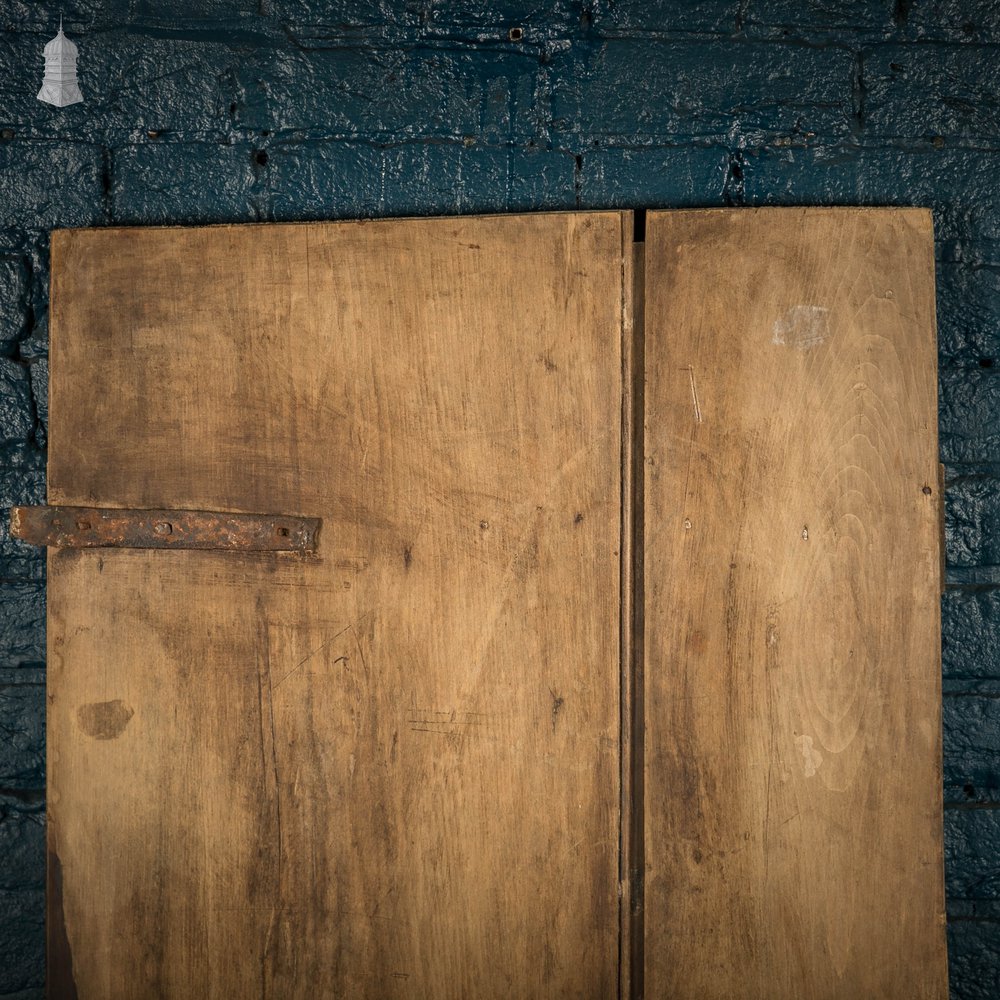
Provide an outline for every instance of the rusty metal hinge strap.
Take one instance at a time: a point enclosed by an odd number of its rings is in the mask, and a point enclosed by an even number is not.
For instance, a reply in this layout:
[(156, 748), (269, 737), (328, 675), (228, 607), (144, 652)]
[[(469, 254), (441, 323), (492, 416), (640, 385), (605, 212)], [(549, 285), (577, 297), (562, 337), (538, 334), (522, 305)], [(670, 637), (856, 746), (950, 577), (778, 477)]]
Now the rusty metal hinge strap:
[(56, 506), (18, 506), (11, 509), (11, 535), (33, 545), (62, 548), (108, 547), (293, 552), (308, 553), (316, 550), (320, 519), (294, 516), (214, 512), (190, 510), (158, 510)]

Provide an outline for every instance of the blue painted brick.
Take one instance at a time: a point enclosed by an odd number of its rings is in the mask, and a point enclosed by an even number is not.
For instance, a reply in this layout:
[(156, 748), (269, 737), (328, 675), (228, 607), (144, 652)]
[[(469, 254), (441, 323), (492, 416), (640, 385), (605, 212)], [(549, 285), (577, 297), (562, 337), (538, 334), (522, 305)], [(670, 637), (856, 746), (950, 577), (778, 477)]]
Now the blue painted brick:
[(949, 680), (980, 679), (1000, 679), (1000, 589), (957, 589), (947, 591), (942, 599), (942, 656), (944, 675)]
[(964, 920), (950, 923), (948, 927), (948, 938), (950, 993), (951, 1000), (995, 1000), (1000, 994), (1000, 922)]
[(224, 145), (208, 143), (133, 144), (115, 152), (111, 193), (113, 222), (134, 225), (256, 221), (261, 217), (264, 181), (258, 178), (264, 170), (255, 160), (256, 150), (248, 145)]
[(339, 143), (279, 143), (273, 147), (269, 164), (271, 216), (277, 220), (366, 217), (376, 215), (423, 215), (573, 207), (575, 197), (574, 159), (566, 154), (535, 148), (497, 148), (463, 144), (413, 143), (383, 148), (371, 144)]
[(131, 0), (130, 9), (140, 18), (145, 19), (149, 18), (158, 19), (171, 24), (195, 22), (207, 20), (221, 20), (245, 18), (255, 18), (265, 8), (273, 9), (274, 4), (264, 0), (263, 4), (260, 0), (172, 0), (168, 7), (158, 0)]
[(944, 811), (946, 890), (949, 901), (962, 902), (962, 906), (955, 905), (953, 909), (959, 909), (964, 913), (971, 912), (975, 906), (993, 913), (1000, 899), (1000, 855), (994, 849), (1000, 841), (1000, 808), (954, 808)]
[(469, 135), (494, 142), (523, 141), (544, 135), (545, 123), (536, 108), (536, 95), (543, 82), (538, 56), (522, 51), (472, 53), (439, 49), (377, 49), (335, 47), (307, 52), (254, 53), (237, 71), (236, 122), (242, 128), (314, 135), (332, 135), (389, 141), (420, 137), (463, 139)]
[(946, 552), (948, 565), (959, 567), (1000, 565), (1000, 482), (995, 466), (981, 471), (973, 467), (949, 467), (946, 473)]
[[(127, 0), (113, 0), (106, 2), (99, 0), (61, 0), (57, 10), (49, 5), (38, 4), (32, 0), (5, 0), (0, 11), (0, 27), (9, 32), (36, 33), (45, 40), (54, 35), (58, 28), (60, 12), (64, 18), (64, 25), (67, 33), (93, 26), (110, 14), (120, 16), (123, 12), (123, 4)], [(22, 65), (21, 70), (30, 72), (34, 65)]]
[(0, 890), (0, 928), (12, 928), (14, 933), (0, 934), (0, 997), (40, 987), (44, 980), (44, 890), (30, 890), (8, 891)]
[(112, 136), (139, 138), (150, 130), (221, 135), (227, 131), (234, 90), (234, 73), (247, 54), (234, 46), (204, 37), (157, 37), (153, 33), (123, 28), (80, 39), (80, 82), (87, 104), (80, 107), (88, 129), (96, 126)]
[[(45, 589), (43, 583), (0, 583), (0, 668), (19, 667), (28, 664), (39, 664), (45, 660)], [(2, 512), (6, 517), (6, 508)]]
[(870, 142), (873, 133), (890, 138), (917, 138), (932, 135), (962, 139), (974, 137), (977, 145), (984, 144), (987, 137), (1000, 137), (1000, 101), (998, 97), (997, 75), (1000, 62), (1000, 46), (911, 44), (878, 46), (864, 52), (863, 74), (866, 141)]
[(17, 789), (36, 789), (45, 786), (44, 752), (45, 734), (44, 711), (44, 686), (37, 684), (0, 685), (0, 788)]
[(812, 0), (808, 4), (797, 0), (771, 0), (736, 3), (731, 0), (618, 0), (618, 2), (592, 4), (594, 30), (603, 33), (672, 32), (796, 38), (807, 36), (842, 43), (841, 35), (851, 36), (861, 30), (878, 37), (894, 28), (891, 4), (861, 0)]
[(389, 214), (472, 213), (498, 211), (524, 211), (573, 208), (575, 196), (575, 162), (567, 153), (536, 148), (510, 147), (454, 146), (446, 147), (432, 144), (421, 148), (412, 146), (391, 148), (385, 152), (386, 184), (385, 205)]
[(1000, 462), (1000, 369), (984, 372), (961, 369), (941, 369), (940, 374), (939, 434), (942, 460), (947, 463), (984, 462)]
[(613, 144), (646, 145), (677, 138), (782, 135), (810, 132), (843, 137), (849, 133), (851, 80), (854, 56), (842, 49), (720, 42), (613, 40), (579, 53), (575, 50), (553, 59), (553, 71), (557, 76), (553, 99), (554, 131), (558, 134)]
[[(369, 0), (264, 0), (269, 13), (283, 23), (304, 24), (330, 29), (373, 28), (389, 25), (416, 30), (421, 22), (434, 16), (434, 3), (412, 3), (407, 0), (384, 0), (374, 3)], [(296, 33), (296, 43), (300, 39)]]
[(34, 409), (31, 393), (30, 374), (26, 365), (0, 357), (0, 443), (28, 440), (32, 434), (35, 422)]
[(940, 40), (959, 42), (1000, 42), (1000, 21), (996, 0), (923, 0), (908, 6), (906, 32), (923, 41)]
[(43, 228), (84, 226), (97, 224), (104, 218), (102, 155), (100, 148), (87, 138), (85, 142), (0, 140), (0, 191), (4, 192), (0, 216), (3, 225)]
[(581, 13), (586, 5), (576, 0), (484, 0), (451, 0), (447, 3), (427, 4), (425, 30), (447, 31), (456, 28), (477, 28), (476, 37), (484, 41), (507, 40), (509, 29), (517, 27), (523, 28), (525, 41), (530, 43), (539, 36), (566, 35), (581, 28)]
[(17, 343), (25, 333), (27, 321), (28, 277), (24, 262), (19, 258), (0, 257), (0, 353), (10, 356), (15, 353)]
[(583, 153), (581, 175), (581, 206), (590, 208), (618, 207), (622, 208), (715, 206), (723, 203), (729, 156), (726, 151), (715, 147), (674, 147), (670, 148), (599, 149)]
[(13, 892), (45, 888), (45, 816), (44, 803), (40, 795), (32, 795), (24, 798), (0, 791), (0, 891)]
[(936, 277), (939, 348), (942, 362), (968, 366), (984, 365), (1000, 367), (1000, 264), (975, 267), (943, 261), (938, 264)]
[(709, 34), (731, 34), (736, 32), (739, 7), (730, 0), (621, 0), (613, 3), (594, 3), (587, 5), (591, 11), (593, 29), (596, 34), (611, 36), (674, 32), (691, 32)]
[[(61, 137), (69, 132), (80, 138), (100, 134), (108, 144), (144, 139), (149, 130), (217, 137), (227, 134), (235, 84), (235, 71), (247, 53), (215, 36), (173, 32), (173, 37), (116, 24), (94, 34), (74, 33), (67, 24), (67, 31), (79, 47), (78, 78), (85, 102), (60, 109), (36, 100), (42, 74), (42, 49), (48, 35), (0, 37), (0, 70), (11, 82), (0, 90), (0, 124), (12, 128), (19, 137)], [(26, 54), (31, 54), (34, 73), (23, 72)]]
[(1000, 802), (1000, 697), (973, 695), (946, 695), (943, 701), (945, 801), (955, 803), (982, 802)]

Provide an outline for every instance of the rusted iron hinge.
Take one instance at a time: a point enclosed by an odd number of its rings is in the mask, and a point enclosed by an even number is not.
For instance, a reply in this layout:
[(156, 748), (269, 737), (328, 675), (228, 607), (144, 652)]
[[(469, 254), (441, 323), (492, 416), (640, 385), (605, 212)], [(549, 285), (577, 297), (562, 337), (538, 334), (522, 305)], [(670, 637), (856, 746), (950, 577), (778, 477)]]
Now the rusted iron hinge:
[(292, 516), (213, 512), (189, 510), (156, 510), (59, 506), (14, 506), (11, 511), (11, 535), (33, 545), (52, 547), (109, 547), (246, 551), (281, 551), (310, 553), (316, 550), (320, 519)]

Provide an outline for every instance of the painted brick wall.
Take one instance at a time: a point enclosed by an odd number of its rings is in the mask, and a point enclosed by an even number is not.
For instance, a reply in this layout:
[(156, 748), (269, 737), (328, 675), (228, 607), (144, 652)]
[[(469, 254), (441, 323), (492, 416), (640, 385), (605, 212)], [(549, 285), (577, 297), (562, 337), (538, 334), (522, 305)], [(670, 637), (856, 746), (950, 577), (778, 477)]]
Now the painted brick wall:
[[(52, 227), (308, 219), (568, 208), (798, 204), (913, 204), (933, 207), (936, 222), (941, 373), (941, 448), (948, 479), (948, 592), (944, 599), (946, 849), (953, 997), (974, 1000), (1000, 997), (1000, 4), (995, 0), (467, 0), (330, 0), (173, 0), (69, 0), (63, 4), (0, 0), (0, 504), (43, 500), (46, 429), (48, 232)], [(41, 998), (43, 978), (44, 682), (44, 564), (37, 554), (11, 541), (0, 526), (0, 998)], [(37, 103), (43, 47), (61, 5), (79, 49), (85, 105), (59, 110)], [(886, 762), (906, 782), (906, 762)]]

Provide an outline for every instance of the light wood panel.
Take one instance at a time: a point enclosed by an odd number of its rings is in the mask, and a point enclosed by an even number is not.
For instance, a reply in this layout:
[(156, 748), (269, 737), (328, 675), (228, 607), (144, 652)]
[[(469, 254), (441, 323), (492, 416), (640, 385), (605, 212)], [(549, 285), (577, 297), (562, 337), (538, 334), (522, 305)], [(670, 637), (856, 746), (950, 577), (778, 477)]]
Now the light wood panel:
[(941, 838), (938, 509), (933, 257), (930, 216), (923, 210), (780, 209), (650, 213), (646, 229), (645, 578), (645, 997), (675, 1000), (836, 1000), (946, 998)]
[(49, 752), (50, 942), (54, 988), (85, 997), (613, 997), (618, 977), (620, 780), (620, 583), (622, 340), (631, 295), (625, 277), (632, 223), (627, 213), (285, 226), (62, 232), (53, 236), (50, 503), (285, 513), (323, 518), (318, 555), (52, 550), (49, 557)]

